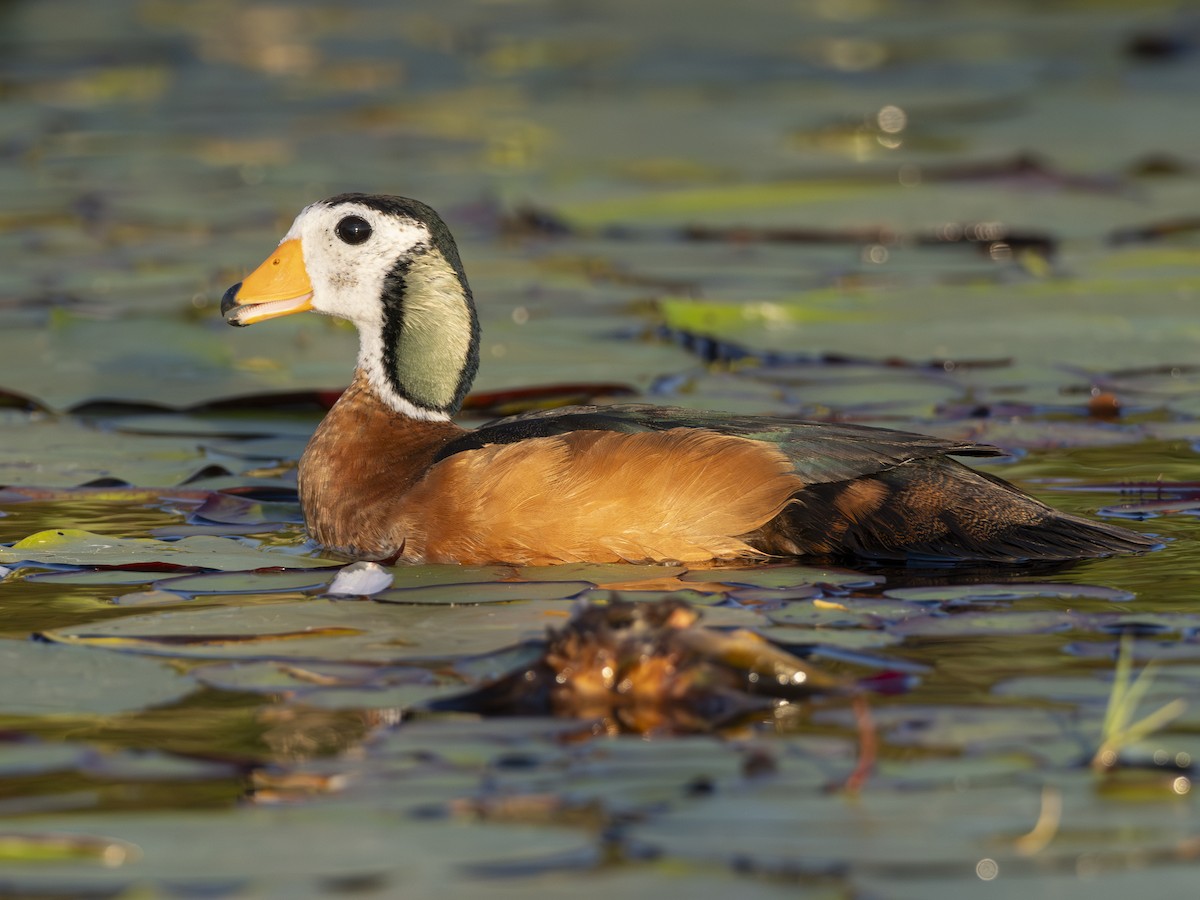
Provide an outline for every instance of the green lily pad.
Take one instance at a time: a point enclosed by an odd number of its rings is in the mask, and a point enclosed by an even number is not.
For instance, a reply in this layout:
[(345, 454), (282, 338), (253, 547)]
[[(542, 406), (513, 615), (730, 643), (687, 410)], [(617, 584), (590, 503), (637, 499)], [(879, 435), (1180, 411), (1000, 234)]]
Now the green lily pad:
[(191, 602), (191, 597), (169, 591), (153, 589), (153, 590), (129, 592), (115, 597), (113, 603), (118, 606), (129, 607), (140, 606), (171, 606), (185, 604)]
[(851, 599), (834, 605), (809, 602), (799, 602), (789, 603), (781, 609), (767, 611), (766, 616), (773, 624), (828, 628), (847, 628), (856, 627), (881, 628), (906, 619), (928, 616), (931, 612), (925, 605), (895, 600)]
[(591, 583), (583, 581), (542, 581), (538, 582), (477, 582), (462, 584), (447, 584), (385, 590), (372, 596), (373, 600), (387, 603), (429, 605), (474, 605), (510, 602), (516, 600), (552, 600), (573, 598), (594, 587)]
[(701, 581), (716, 582), (753, 588), (779, 589), (813, 585), (827, 585), (847, 589), (857, 589), (868, 588), (883, 582), (884, 578), (843, 570), (821, 569), (795, 565), (781, 566), (765, 566), (741, 569), (720, 567), (689, 572), (680, 578), (685, 581)]
[(1064, 611), (1043, 611), (969, 612), (952, 615), (915, 617), (893, 624), (889, 630), (898, 635), (930, 637), (937, 636), (998, 635), (1007, 634), (1040, 634), (1079, 631), (1096, 631), (1116, 620), (1115, 616), (1099, 614), (1082, 614)]
[(1037, 597), (1066, 600), (1077, 599), (1096, 599), (1114, 602), (1122, 602), (1134, 599), (1136, 595), (1132, 592), (1101, 586), (1064, 583), (1017, 583), (954, 585), (950, 584), (929, 587), (888, 589), (883, 592), (885, 596), (900, 600), (923, 601), (940, 601), (950, 603), (989, 603)]
[(0, 701), (0, 715), (49, 716), (110, 715), (160, 706), (178, 700), (195, 690), (195, 680), (156, 661), (120, 654), (41, 643), (2, 640), (0, 644), (0, 682), (6, 686)]
[(562, 625), (572, 607), (568, 601), (520, 601), (479, 607), (381, 604), (367, 601), (337, 601), (317, 599), (299, 602), (167, 612), (124, 618), (44, 632), (44, 639), (79, 646), (100, 647), (134, 653), (196, 659), (261, 659), (265, 660), (397, 663), (440, 660), (476, 654), (543, 635), (548, 626)]
[[(997, 684), (991, 689), (997, 696), (1045, 699), (1090, 706), (1102, 709), (1107, 705), (1113, 693), (1112, 673), (1098, 674), (1094, 677), (1080, 676), (1031, 676), (1008, 679)], [(1150, 683), (1141, 701), (1148, 711), (1156, 705), (1162, 705), (1181, 696), (1181, 685), (1178, 680), (1165, 681), (1158, 677), (1158, 672)]]
[(49, 772), (74, 770), (82, 765), (90, 752), (89, 748), (78, 744), (68, 743), (52, 744), (34, 740), (0, 743), (0, 778), (10, 778)]
[(191, 759), (177, 755), (149, 750), (132, 750), (118, 753), (94, 753), (89, 756), (80, 770), (91, 778), (127, 782), (164, 782), (169, 783), (195, 781), (222, 780), (238, 777), (242, 772), (236, 764), (210, 760)]
[[(76, 420), (43, 417), (18, 423), (10, 420), (4, 424), (5, 439), (0, 449), (0, 484), (48, 487), (73, 487), (104, 478), (145, 485), (173, 485), (183, 483), (209, 462), (193, 440), (176, 437), (147, 435), (121, 435), (88, 426)], [(248, 468), (248, 463), (230, 459), (226, 468), (238, 473)]]
[(0, 549), (0, 562), (29, 562), (62, 565), (90, 566), (107, 565), (130, 567), (152, 565), (205, 568), (229, 571), (242, 571), (271, 568), (318, 568), (338, 565), (335, 561), (265, 550), (258, 550), (231, 539), (203, 536), (188, 537), (176, 542), (169, 542), (147, 539), (110, 537), (75, 529), (54, 529), (30, 535), (8, 548)]
[(388, 667), (331, 663), (290, 664), (277, 661), (245, 661), (204, 665), (192, 670), (190, 674), (203, 684), (225, 690), (249, 691), (283, 696), (291, 701), (310, 707), (328, 709), (406, 709), (420, 704), (438, 695), (461, 687), (461, 679), (436, 676), (426, 669), (414, 667)]
[(329, 568), (294, 571), (235, 571), (199, 573), (160, 579), (154, 582), (156, 588), (184, 594), (257, 594), (317, 590), (329, 584), (337, 570)]
[(333, 687), (352, 687), (389, 682), (393, 677), (414, 672), (426, 679), (430, 677), (427, 671), (420, 669), (388, 667), (369, 664), (314, 662), (301, 665), (275, 660), (241, 660), (201, 665), (191, 670), (192, 676), (202, 684), (224, 690), (277, 694), (288, 693), (301, 694)]
[(24, 576), (25, 581), (40, 584), (77, 585), (112, 585), (117, 586), (150, 584), (158, 577), (151, 573), (113, 569), (90, 570), (85, 568), (59, 571), (33, 572)]
[[(317, 898), (330, 885), (371, 883), (406, 889), (437, 890), (452, 882), (467, 894), (480, 883), (469, 875), (469, 864), (480, 859), (518, 864), (544, 854), (550, 861), (586, 847), (577, 833), (514, 822), (501, 829), (449, 819), (438, 821), (366, 809), (361, 803), (323, 805), (321, 811), (266, 807), (262, 804), (224, 813), (222, 828), (213, 829), (213, 812), (180, 811), (168, 816), (153, 812), (79, 816), (45, 815), (21, 832), (32, 841), (41, 834), (100, 848), (92, 854), (75, 853), (50, 860), (61, 864), (46, 866), (46, 855), (5, 860), (5, 877), (27, 894), (106, 892), (117, 894), (147, 883), (168, 885), (175, 891), (184, 884), (189, 892), (228, 891), (231, 885), (270, 885), (279, 896)], [(465, 794), (474, 782), (470, 774), (439, 778), (436, 786), (443, 795), (456, 789)], [(369, 790), (386, 792), (382, 775), (375, 775), (366, 783)], [(123, 841), (100, 838), (104, 834), (120, 835)], [(115, 844), (126, 852), (109, 850)]]
[(490, 566), (464, 566), (444, 564), (432, 564), (430, 565), (397, 565), (388, 569), (394, 575), (392, 590), (443, 585), (456, 585), (510, 581), (516, 578), (516, 571), (514, 567), (498, 565)]
[(815, 599), (822, 596), (823, 592), (818, 585), (799, 585), (794, 587), (784, 588), (743, 588), (732, 591), (729, 596), (739, 603), (743, 604), (775, 608), (788, 603)]

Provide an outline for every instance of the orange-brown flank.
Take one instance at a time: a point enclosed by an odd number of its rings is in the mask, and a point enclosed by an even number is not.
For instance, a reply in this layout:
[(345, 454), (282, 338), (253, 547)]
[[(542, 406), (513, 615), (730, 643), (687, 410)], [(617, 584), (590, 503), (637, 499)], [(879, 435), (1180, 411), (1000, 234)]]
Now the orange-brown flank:
[(464, 451), (434, 464), (438, 451), (464, 431), (451, 423), (418, 421), (397, 417), (376, 398), (360, 375), (321, 424), (300, 463), (300, 494), (312, 536), (322, 544), (362, 556), (397, 557), (408, 562), (549, 564), (578, 561), (663, 560), (698, 561), (758, 554), (743, 538), (777, 516), (791, 497), (804, 486), (786, 455), (771, 444), (690, 428), (633, 434), (599, 431), (581, 431)]

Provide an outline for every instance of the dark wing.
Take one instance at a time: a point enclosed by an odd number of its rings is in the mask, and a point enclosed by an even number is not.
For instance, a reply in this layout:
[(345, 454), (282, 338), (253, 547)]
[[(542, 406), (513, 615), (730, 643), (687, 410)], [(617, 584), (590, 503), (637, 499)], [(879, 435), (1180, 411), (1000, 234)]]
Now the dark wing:
[(585, 430), (599, 430), (626, 433), (667, 430), (682, 427), (698, 428), (775, 444), (792, 460), (797, 474), (807, 484), (838, 482), (882, 471), (915, 460), (957, 455), (982, 457), (1003, 455), (1001, 450), (987, 445), (949, 441), (930, 436), (873, 427), (762, 416), (732, 416), (717, 412), (638, 404), (631, 405), (571, 407), (523, 414), (490, 422), (447, 444), (437, 457), (439, 461), (454, 454), (494, 444), (503, 444)]

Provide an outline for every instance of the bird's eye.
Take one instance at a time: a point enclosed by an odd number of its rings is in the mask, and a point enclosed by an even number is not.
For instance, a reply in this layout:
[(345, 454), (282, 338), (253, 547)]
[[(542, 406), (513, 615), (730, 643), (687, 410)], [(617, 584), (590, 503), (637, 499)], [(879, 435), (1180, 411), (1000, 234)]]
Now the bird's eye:
[(353, 245), (362, 244), (371, 237), (372, 231), (371, 225), (363, 218), (351, 215), (341, 219), (335, 227), (335, 233), (339, 239), (348, 244)]

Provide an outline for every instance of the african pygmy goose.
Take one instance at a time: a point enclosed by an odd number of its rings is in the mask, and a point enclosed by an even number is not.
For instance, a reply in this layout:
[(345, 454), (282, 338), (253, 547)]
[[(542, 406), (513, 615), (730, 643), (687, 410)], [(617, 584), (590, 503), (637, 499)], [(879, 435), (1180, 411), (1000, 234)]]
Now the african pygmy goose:
[(950, 457), (999, 455), (995, 448), (878, 428), (636, 405), (574, 407), (514, 416), (467, 431), (452, 422), (476, 374), (479, 356), (479, 322), (454, 239), (436, 211), (418, 201), (393, 196), (342, 194), (304, 208), (269, 259), (225, 295), (221, 308), (230, 324), (242, 325), (309, 310), (350, 320), (359, 330), (360, 348), (353, 382), (317, 428), (299, 463), (299, 492), (309, 533), (321, 544), (351, 556), (412, 562), (547, 564), (581, 561), (722, 560), (773, 555), (850, 557), (895, 561), (985, 561), (1066, 560), (1149, 550), (1157, 543), (1138, 533), (1057, 511), (997, 478), (975, 471)]

